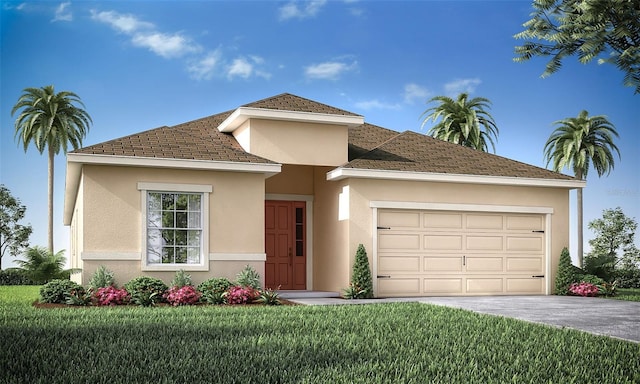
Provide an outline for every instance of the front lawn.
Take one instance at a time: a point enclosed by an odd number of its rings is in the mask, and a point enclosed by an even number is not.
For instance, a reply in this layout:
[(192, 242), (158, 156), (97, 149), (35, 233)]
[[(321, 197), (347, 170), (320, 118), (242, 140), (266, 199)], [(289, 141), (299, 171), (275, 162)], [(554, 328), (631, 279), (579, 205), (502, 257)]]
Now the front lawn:
[(616, 294), (617, 295), (609, 298), (620, 300), (633, 301), (639, 301), (640, 303), (640, 288), (629, 288), (627, 289), (617, 289)]
[(451, 308), (415, 303), (331, 306), (250, 306), (143, 307), (36, 309), (30, 305), (37, 297), (37, 287), (0, 287), (0, 383), (341, 383), (635, 383), (640, 382), (640, 345), (633, 343), (566, 329), (559, 329), (506, 318), (489, 316)]

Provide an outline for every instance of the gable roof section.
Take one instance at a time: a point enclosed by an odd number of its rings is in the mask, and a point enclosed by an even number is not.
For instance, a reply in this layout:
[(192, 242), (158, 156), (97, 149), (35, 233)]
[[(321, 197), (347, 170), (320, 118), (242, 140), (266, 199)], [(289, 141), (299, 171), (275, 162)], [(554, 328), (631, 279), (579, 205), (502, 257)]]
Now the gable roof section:
[(400, 133), (389, 129), (366, 123), (348, 129), (348, 150), (349, 151), (348, 156), (349, 161), (355, 160), (357, 158), (362, 156), (387, 141), (399, 135)]
[[(573, 177), (492, 154), (476, 150), (409, 131), (405, 131), (389, 139), (373, 149), (352, 160), (348, 163), (330, 172), (327, 177), (330, 180), (337, 180), (349, 177), (359, 177), (402, 180), (442, 181), (472, 183), (551, 186), (575, 188), (584, 186), (584, 182)], [(378, 131), (381, 139), (391, 133)]]
[(287, 93), (278, 95), (243, 105), (241, 107), (266, 109), (296, 112), (318, 113), (347, 116), (360, 116), (354, 113), (301, 97)]

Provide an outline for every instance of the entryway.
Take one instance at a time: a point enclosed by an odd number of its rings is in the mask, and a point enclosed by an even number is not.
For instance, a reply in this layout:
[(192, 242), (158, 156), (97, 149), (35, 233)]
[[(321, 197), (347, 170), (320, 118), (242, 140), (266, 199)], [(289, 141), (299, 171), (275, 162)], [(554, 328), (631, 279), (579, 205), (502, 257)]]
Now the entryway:
[(266, 200), (265, 205), (265, 250), (266, 254), (265, 271), (265, 286), (272, 289), (289, 290), (306, 290), (306, 203), (302, 201), (292, 201)]

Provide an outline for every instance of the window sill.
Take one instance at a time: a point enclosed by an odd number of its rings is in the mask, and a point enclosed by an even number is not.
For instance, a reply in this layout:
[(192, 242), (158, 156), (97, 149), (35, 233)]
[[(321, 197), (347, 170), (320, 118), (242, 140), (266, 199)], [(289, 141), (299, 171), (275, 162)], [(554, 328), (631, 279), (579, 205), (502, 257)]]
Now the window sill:
[(159, 264), (157, 265), (142, 265), (141, 271), (167, 271), (174, 272), (179, 270), (190, 271), (209, 271), (208, 265), (204, 265), (200, 264), (196, 265), (192, 264)]

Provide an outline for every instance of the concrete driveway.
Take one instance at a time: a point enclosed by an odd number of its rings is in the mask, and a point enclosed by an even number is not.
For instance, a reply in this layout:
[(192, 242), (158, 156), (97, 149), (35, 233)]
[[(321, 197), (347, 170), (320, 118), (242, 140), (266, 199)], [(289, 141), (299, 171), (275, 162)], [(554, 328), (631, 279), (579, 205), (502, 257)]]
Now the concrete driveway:
[(433, 297), (411, 298), (395, 298), (364, 300), (347, 300), (339, 298), (296, 298), (291, 300), (301, 304), (314, 305), (365, 304), (392, 302), (420, 302), (459, 308), (487, 314), (510, 317), (527, 321), (561, 327), (571, 328), (599, 335), (603, 335), (640, 343), (640, 302), (633, 302), (609, 299), (568, 296), (483, 296), (481, 297)]

